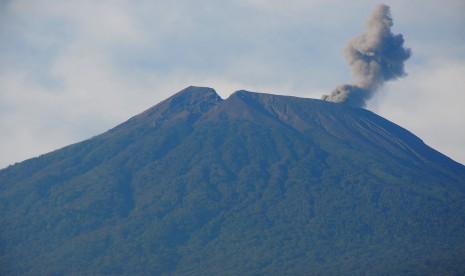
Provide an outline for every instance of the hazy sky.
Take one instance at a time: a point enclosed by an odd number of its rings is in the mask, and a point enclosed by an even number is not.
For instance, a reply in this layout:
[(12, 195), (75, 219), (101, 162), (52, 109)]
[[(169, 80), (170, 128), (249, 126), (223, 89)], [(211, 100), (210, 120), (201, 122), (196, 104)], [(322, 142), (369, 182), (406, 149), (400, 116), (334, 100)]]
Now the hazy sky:
[[(363, 31), (366, 18), (380, 2), (374, 1), (320, 0), (231, 0), (217, 1), (171, 0), (167, 1), (93, 0), (0, 0), (0, 168), (97, 135), (139, 113), (189, 85), (208, 86), (216, 89), (223, 98), (240, 89), (301, 97), (318, 98), (331, 92), (338, 84), (352, 81), (351, 70), (345, 62), (343, 48), (347, 40)], [(390, 6), (394, 21), (393, 32), (404, 34), (405, 46), (412, 48), (413, 55), (406, 63), (407, 77), (387, 84), (379, 95), (369, 103), (368, 109), (408, 129), (431, 146), (460, 162), (465, 164), (465, 0), (398, 0), (383, 2)]]

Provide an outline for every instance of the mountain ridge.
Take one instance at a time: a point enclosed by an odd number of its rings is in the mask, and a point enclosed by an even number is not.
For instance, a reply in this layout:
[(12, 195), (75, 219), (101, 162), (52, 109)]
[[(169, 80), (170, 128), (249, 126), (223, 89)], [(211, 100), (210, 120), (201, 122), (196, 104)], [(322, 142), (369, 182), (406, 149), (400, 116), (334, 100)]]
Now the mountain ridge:
[[(270, 118), (273, 118), (272, 113), (276, 114), (280, 121), (284, 122), (290, 119), (299, 120), (299, 123), (286, 123), (287, 125), (301, 130), (309, 126), (303, 126), (304, 122), (299, 116), (290, 116), (275, 109), (269, 105), (273, 100), (282, 99), (277, 103), (287, 108), (285, 101), (305, 101), (313, 104), (304, 106), (305, 108), (318, 106), (333, 107), (330, 113), (320, 114), (314, 109), (313, 123), (318, 124), (324, 128), (329, 133), (333, 132), (330, 128), (325, 128), (325, 122), (329, 118), (336, 118), (340, 121), (341, 117), (337, 117), (340, 110), (352, 110), (356, 114), (362, 114), (371, 118), (377, 121), (381, 120), (388, 121), (372, 112), (365, 109), (314, 99), (304, 98), (292, 96), (276, 95), (258, 92), (253, 92), (245, 90), (239, 90), (233, 93), (225, 100), (220, 97), (214, 89), (208, 87), (190, 86), (180, 91), (172, 96), (135, 116), (123, 123), (109, 130), (110, 132), (122, 125), (150, 117), (163, 117), (161, 113), (170, 107), (173, 101), (182, 104), (176, 108), (192, 107), (198, 110), (186, 110), (189, 114), (182, 113), (180, 117), (192, 115), (202, 117), (209, 111), (216, 112), (226, 112), (223, 110), (215, 111), (216, 105), (221, 103), (229, 109), (226, 113), (234, 112), (234, 105), (238, 103), (230, 103), (235, 101), (236, 97), (241, 99), (246, 104), (250, 104), (250, 100), (254, 101), (261, 109), (262, 113)], [(424, 141), (409, 131), (389, 121), (389, 127), (394, 126), (403, 132), (403, 136), (413, 136), (409, 138), (417, 139), (417, 143), (424, 143)], [(183, 102), (181, 98), (186, 98), (188, 101), (194, 99), (194, 102)], [(206, 93), (198, 97), (193, 97), (197, 93)], [(383, 130), (383, 132), (389, 133), (391, 130)], [(308, 114), (305, 119), (312, 119)], [(256, 102), (261, 98), (264, 102)], [(152, 125), (156, 126), (157, 122), (152, 122)], [(203, 117), (200, 121), (209, 119)], [(461, 165), (458, 161), (451, 160)], [(172, 119), (180, 119), (178, 116)], [(194, 121), (201, 118), (195, 118)], [(450, 158), (442, 154), (444, 157)], [(99, 135), (107, 133), (105, 132)]]
[(262, 274), (329, 273), (335, 274), (464, 273), (465, 239), (465, 167), (429, 147), (408, 131), (367, 110), (317, 100), (240, 91), (223, 100), (211, 88), (189, 87), (104, 133), (87, 140), (0, 170), (0, 265), (2, 274), (167, 274)]

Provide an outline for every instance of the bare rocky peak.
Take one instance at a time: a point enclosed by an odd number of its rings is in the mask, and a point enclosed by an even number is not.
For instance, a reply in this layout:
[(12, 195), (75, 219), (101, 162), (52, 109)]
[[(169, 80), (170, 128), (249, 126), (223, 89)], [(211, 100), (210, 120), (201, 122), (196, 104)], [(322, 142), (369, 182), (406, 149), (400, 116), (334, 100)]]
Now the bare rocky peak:
[(157, 126), (179, 120), (195, 120), (205, 113), (209, 111), (213, 106), (222, 101), (221, 97), (216, 92), (213, 88), (190, 86), (161, 102), (149, 109), (134, 117), (129, 121), (132, 123), (137, 123), (146, 122), (153, 126)]

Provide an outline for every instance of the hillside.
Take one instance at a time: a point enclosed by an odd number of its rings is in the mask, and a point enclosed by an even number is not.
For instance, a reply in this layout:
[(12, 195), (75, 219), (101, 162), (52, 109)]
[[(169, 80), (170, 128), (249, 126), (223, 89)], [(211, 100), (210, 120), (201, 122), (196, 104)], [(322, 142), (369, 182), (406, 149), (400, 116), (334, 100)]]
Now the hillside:
[(157, 105), (102, 134), (87, 140), (0, 170), (0, 275), (120, 274), (127, 275), (161, 275), (165, 274), (224, 275), (258, 274), (263, 275), (330, 274), (426, 274), (465, 273), (465, 167), (429, 147), (410, 132), (367, 110), (317, 100), (240, 91), (223, 100), (211, 88), (189, 87)]

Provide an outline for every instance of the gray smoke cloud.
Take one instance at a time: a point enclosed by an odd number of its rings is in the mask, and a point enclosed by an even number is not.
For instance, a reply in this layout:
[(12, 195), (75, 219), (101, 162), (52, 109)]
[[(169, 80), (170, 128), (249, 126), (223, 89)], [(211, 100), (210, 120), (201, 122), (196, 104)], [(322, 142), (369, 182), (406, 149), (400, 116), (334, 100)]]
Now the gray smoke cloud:
[(338, 102), (358, 107), (365, 107), (367, 102), (384, 83), (384, 82), (406, 76), (404, 69), (404, 63), (411, 55), (411, 50), (403, 47), (404, 41), (402, 34), (394, 34), (390, 31), (393, 24), (389, 6), (380, 3), (367, 20), (364, 33), (348, 41), (344, 50), (346, 59), (352, 70), (352, 72), (356, 79), (354, 83), (340, 85), (329, 95), (323, 95), (322, 100), (334, 102)]

